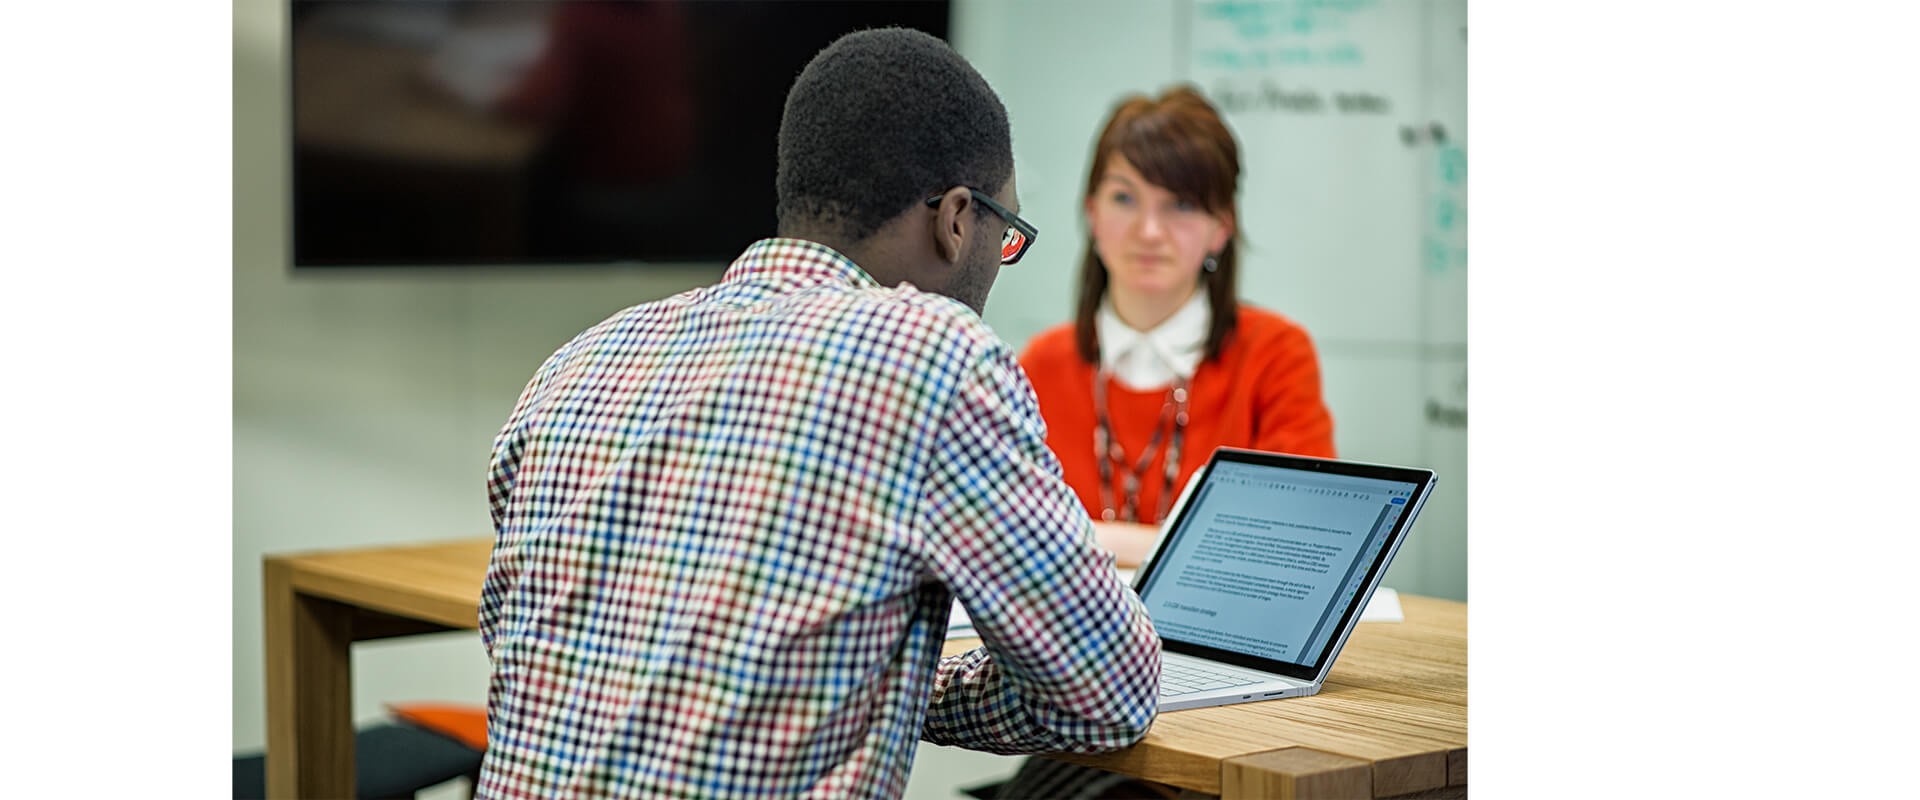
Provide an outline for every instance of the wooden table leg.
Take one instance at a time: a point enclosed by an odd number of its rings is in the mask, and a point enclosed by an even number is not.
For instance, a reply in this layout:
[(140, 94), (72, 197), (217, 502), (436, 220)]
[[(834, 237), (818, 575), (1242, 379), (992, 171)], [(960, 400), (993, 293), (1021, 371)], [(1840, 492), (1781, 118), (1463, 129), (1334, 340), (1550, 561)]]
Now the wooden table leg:
[(270, 558), (264, 562), (264, 620), (266, 649), (267, 731), (266, 764), (267, 793), (270, 798), (346, 798), (354, 796), (354, 738), (351, 703), (351, 607), (299, 593), (292, 583), (292, 567)]

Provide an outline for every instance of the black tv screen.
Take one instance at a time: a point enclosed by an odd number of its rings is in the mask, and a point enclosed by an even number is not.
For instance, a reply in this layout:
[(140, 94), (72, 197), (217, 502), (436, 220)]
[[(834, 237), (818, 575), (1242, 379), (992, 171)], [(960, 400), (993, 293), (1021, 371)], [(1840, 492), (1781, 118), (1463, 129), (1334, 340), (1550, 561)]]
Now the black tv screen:
[(750, 242), (773, 233), (776, 136), (786, 92), (811, 56), (845, 32), (901, 25), (947, 39), (950, 8), (945, 0), (663, 0), (516, 2), (500, 0), (291, 0), (292, 261), (295, 267), (726, 263)]

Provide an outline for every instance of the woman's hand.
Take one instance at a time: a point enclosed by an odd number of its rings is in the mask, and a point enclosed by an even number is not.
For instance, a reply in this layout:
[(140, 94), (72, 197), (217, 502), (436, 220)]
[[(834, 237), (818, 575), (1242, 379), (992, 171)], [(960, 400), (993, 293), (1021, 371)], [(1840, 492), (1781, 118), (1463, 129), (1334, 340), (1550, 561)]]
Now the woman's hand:
[(1097, 541), (1116, 556), (1116, 568), (1136, 569), (1151, 550), (1159, 534), (1158, 526), (1127, 522), (1109, 522), (1096, 520), (1092, 523)]

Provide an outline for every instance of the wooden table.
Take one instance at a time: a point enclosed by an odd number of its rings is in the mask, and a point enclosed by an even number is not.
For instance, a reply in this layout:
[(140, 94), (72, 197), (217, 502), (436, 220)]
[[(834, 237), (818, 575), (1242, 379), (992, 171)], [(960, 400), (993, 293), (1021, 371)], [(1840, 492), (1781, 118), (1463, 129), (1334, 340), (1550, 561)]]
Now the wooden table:
[[(1143, 741), (1125, 750), (1093, 756), (1059, 754), (1055, 757), (1227, 798), (1385, 797), (1404, 794), (1465, 795), (1467, 745), (1467, 605), (1401, 593), (1405, 622), (1360, 624), (1317, 696), (1163, 713)], [(490, 538), (426, 545), (272, 556), (264, 564), (267, 683), (267, 786), (270, 797), (349, 797), (354, 783), (350, 645), (356, 641), (476, 627), (479, 586), (490, 553)], [(973, 646), (973, 640), (948, 642), (949, 654)]]

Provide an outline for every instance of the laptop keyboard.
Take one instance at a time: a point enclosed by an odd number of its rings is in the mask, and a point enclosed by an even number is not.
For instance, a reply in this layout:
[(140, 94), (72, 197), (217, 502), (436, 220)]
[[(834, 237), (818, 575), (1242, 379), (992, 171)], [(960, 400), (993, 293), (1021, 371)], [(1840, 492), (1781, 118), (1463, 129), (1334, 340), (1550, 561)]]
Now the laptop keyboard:
[(1214, 689), (1258, 683), (1261, 679), (1224, 669), (1194, 664), (1182, 661), (1163, 660), (1161, 667), (1161, 683), (1160, 696), (1167, 697)]

